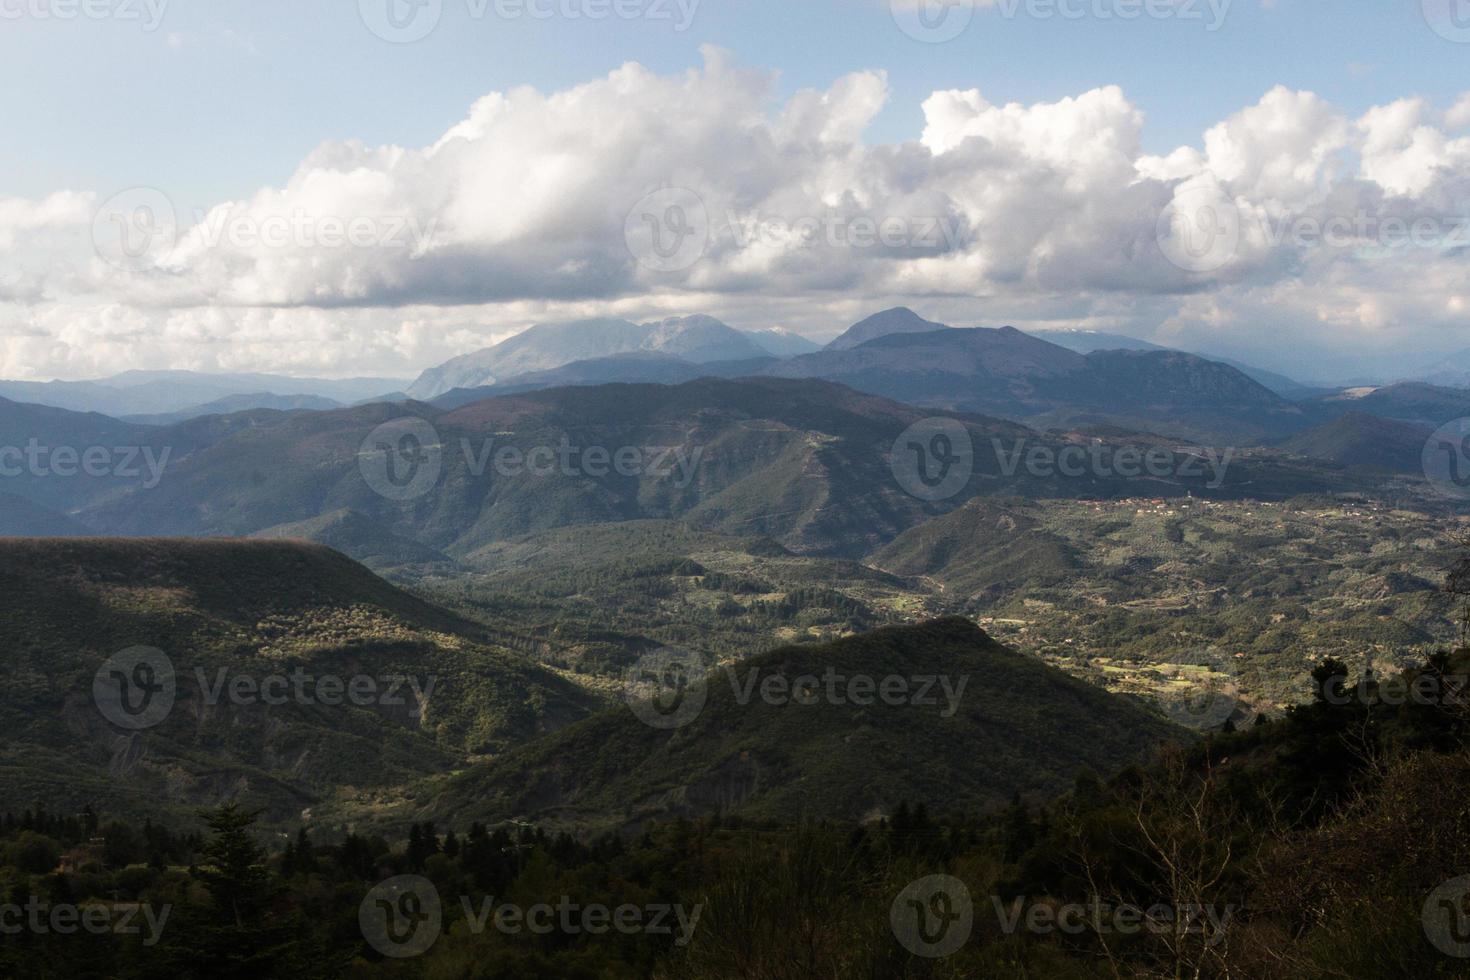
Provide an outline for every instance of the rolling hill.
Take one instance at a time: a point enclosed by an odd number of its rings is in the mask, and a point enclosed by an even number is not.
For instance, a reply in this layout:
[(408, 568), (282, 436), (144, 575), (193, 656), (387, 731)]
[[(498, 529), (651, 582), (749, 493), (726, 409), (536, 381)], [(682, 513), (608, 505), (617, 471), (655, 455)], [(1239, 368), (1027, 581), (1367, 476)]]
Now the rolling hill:
[[(6, 668), (10, 681), (0, 701), (7, 736), (0, 768), (0, 794), (76, 813), (86, 803), (115, 814), (162, 815), (230, 799), (264, 809), (272, 821), (291, 819), (341, 793), (373, 791), (455, 766), (467, 756), (495, 752), (579, 719), (599, 705), (585, 690), (484, 640), (484, 628), (402, 592), (333, 550), (300, 542), (73, 539), (0, 539), (0, 609), (7, 627)], [(96, 684), (112, 682), (113, 671), (156, 690), (156, 700), (125, 696), (138, 711), (109, 710)], [(136, 647), (153, 648), (146, 665), (110, 660)]]
[(1011, 593), (1062, 584), (1076, 575), (1081, 565), (1074, 545), (1044, 529), (1024, 501), (1013, 501), (976, 499), (948, 514), (933, 519), (903, 533), (867, 558), (872, 566), (899, 575), (932, 578), (958, 600), (975, 599), (990, 601)]
[[(911, 627), (892, 627), (830, 643), (780, 648), (709, 675), (702, 711), (674, 730), (651, 727), (626, 707), (610, 710), (461, 775), (430, 781), (412, 790), (391, 815), (428, 814), (448, 822), (517, 819), (588, 829), (634, 828), (649, 820), (717, 814), (769, 820), (867, 819), (890, 811), (902, 800), (924, 800), (954, 811), (1002, 804), (1013, 795), (1047, 794), (1068, 787), (1080, 770), (1106, 775), (1145, 758), (1167, 741), (1189, 736), (1131, 700), (1115, 697), (996, 643), (973, 623), (956, 617)], [(856, 703), (844, 679), (809, 699), (784, 701), (740, 694), (753, 680), (823, 678), (830, 667), (840, 678), (946, 677), (950, 694), (936, 683), (932, 691), (936, 703)]]
[(1423, 449), (1433, 430), (1429, 426), (1395, 421), (1363, 412), (1350, 412), (1332, 421), (1297, 434), (1278, 444), (1278, 448), (1305, 456), (1333, 461), (1342, 465), (1364, 467), (1404, 473), (1423, 473)]

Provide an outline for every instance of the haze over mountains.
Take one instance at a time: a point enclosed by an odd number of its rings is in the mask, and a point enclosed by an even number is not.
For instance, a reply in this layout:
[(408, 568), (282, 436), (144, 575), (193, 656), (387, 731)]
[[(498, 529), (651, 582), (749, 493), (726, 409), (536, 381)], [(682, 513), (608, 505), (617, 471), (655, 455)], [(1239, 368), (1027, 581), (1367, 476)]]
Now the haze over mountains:
[[(1229, 364), (1167, 349), (1101, 347), (1085, 354), (1011, 328), (949, 328), (898, 308), (862, 320), (824, 349), (778, 359), (745, 334), (706, 316), (639, 324), (618, 320), (544, 325), (425, 373), (412, 388), (442, 392), (428, 405), (395, 393), (354, 408), (322, 396), (239, 393), (171, 413), (114, 417), (0, 399), (0, 446), (128, 447), (130, 459), (83, 480), (21, 470), (6, 480), (4, 492), (30, 501), (6, 525), (117, 534), (259, 534), (295, 525), (317, 535), (379, 540), (351, 552), (361, 558), (418, 553), (421, 562), (462, 555), (492, 539), (581, 523), (677, 517), (711, 528), (755, 530), (804, 552), (860, 554), (913, 524), (917, 506), (886, 474), (886, 454), (900, 431), (930, 414), (964, 415), (980, 451), (969, 493), (1075, 497), (1200, 492), (1230, 495), (1244, 478), (1256, 494), (1278, 497), (1360, 484), (1386, 472), (1413, 475), (1428, 431), (1470, 413), (1470, 391), (1413, 383), (1284, 397)], [(1231, 472), (1218, 480), (1064, 480), (1000, 466), (995, 440), (1008, 447), (1141, 444), (1177, 453), (1183, 445), (1231, 450)], [(363, 442), (379, 425), (416, 418), (434, 425), (444, 474), (427, 496), (406, 507), (366, 487), (359, 467)], [(550, 487), (525, 473), (509, 478), (487, 470), (486, 452), (564, 444), (663, 450), (687, 473), (587, 476)], [(177, 373), (127, 375), (101, 383), (23, 388), (68, 397), (187, 401), (205, 388), (289, 387), (286, 379)], [(299, 378), (290, 385), (328, 389), (346, 397), (394, 383), (390, 378), (325, 383)], [(1113, 337), (1067, 335), (1075, 349), (1110, 344)], [(1312, 460), (1366, 473), (1313, 470)]]
[(267, 404), (268, 397), (304, 396), (346, 405), (383, 396), (404, 388), (403, 379), (371, 378), (332, 380), (257, 374), (221, 374), (181, 371), (132, 371), (92, 381), (21, 382), (0, 380), (0, 397), (84, 412), (97, 412), (115, 417), (169, 414), (187, 412), (196, 417), (228, 398), (226, 410), (240, 410), (246, 407), (281, 407)]
[[(503, 382), (524, 375), (556, 368), (575, 362), (639, 353), (669, 355), (696, 364), (721, 361), (740, 361), (772, 356), (757, 340), (707, 316), (692, 316), (639, 324), (615, 318), (537, 325), (492, 347), (454, 359), (421, 375), (407, 391), (415, 399), (428, 400), (456, 388), (471, 388)], [(779, 346), (792, 346), (786, 339)]]
[[(1412, 381), (1360, 390), (1323, 387), (1228, 359), (1173, 350), (1126, 336), (1087, 330), (1016, 330), (1012, 328), (952, 328), (899, 307), (861, 319), (824, 347), (780, 328), (740, 331), (706, 315), (675, 317), (641, 324), (615, 318), (539, 324), (492, 347), (466, 354), (424, 372), (414, 382), (391, 378), (331, 380), (258, 375), (213, 375), (182, 371), (134, 372), (88, 382), (0, 382), (0, 397), (156, 425), (259, 409), (322, 410), (371, 401), (425, 400), (449, 409), (491, 394), (512, 394), (556, 387), (620, 382), (678, 384), (706, 377), (766, 376), (831, 380), (910, 404), (990, 414), (1042, 427), (1109, 424), (1185, 438), (1240, 443), (1279, 439), (1330, 421), (1350, 409), (1412, 424), (1437, 424), (1464, 414), (1467, 357), (1436, 362), (1424, 374), (1452, 385)], [(1361, 400), (1348, 409), (1343, 399)]]

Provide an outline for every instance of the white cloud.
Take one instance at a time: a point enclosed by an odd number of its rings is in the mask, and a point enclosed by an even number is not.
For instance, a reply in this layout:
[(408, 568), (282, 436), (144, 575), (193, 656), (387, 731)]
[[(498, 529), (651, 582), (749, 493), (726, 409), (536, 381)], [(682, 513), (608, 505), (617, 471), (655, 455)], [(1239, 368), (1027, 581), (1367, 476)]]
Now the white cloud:
[[(93, 196), (62, 192), (38, 201), (0, 199), (0, 251), (30, 256), (13, 277), (0, 276), (0, 376), (77, 376), (159, 365), (329, 373), (408, 373), (538, 320), (606, 313), (634, 316), (707, 311), (749, 327), (777, 322), (825, 335), (881, 303), (908, 302), (955, 322), (1077, 325), (1240, 347), (1300, 342), (1368, 352), (1377, 344), (1448, 345), (1465, 312), (1466, 250), (1454, 251), (1450, 224), (1470, 201), (1470, 138), (1454, 136), (1470, 122), (1470, 95), (1442, 113), (1420, 99), (1397, 100), (1353, 119), (1312, 93), (1276, 88), (1204, 132), (1201, 142), (1158, 157), (1142, 153), (1145, 114), (1113, 85), (1049, 103), (993, 105), (977, 90), (936, 92), (923, 103), (925, 126), (918, 141), (872, 145), (863, 138), (889, 96), (883, 72), (859, 72), (777, 102), (775, 74), (741, 68), (711, 48), (702, 68), (664, 77), (633, 63), (586, 84), (552, 94), (524, 88), (488, 94), (440, 138), (423, 148), (324, 143), (281, 185), (183, 219), (187, 230), (149, 272), (124, 271), (90, 255)], [(674, 272), (654, 272), (629, 252), (624, 227), (634, 203), (665, 186), (695, 190), (712, 221), (704, 258)], [(1160, 217), (1174, 202), (1200, 195), (1245, 217), (1239, 245), (1219, 264), (1192, 274), (1170, 262), (1157, 242)], [(1389, 219), (1439, 221), (1443, 240), (1397, 249), (1357, 240)], [(1346, 217), (1355, 221), (1354, 241), (1334, 248), (1299, 240), (1297, 222), (1325, 224)], [(905, 233), (853, 246), (869, 227)]]

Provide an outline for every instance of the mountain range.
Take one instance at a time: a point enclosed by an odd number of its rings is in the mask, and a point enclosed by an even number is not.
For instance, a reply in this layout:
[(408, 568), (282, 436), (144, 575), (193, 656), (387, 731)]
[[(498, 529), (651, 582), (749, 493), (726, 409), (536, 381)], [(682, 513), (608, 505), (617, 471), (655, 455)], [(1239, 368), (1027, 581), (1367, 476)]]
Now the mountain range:
[(1011, 328), (941, 328), (933, 331), (884, 334), (848, 349), (829, 349), (779, 362), (763, 373), (788, 378), (821, 378), (923, 407), (990, 414), (1044, 427), (1066, 427), (1103, 422), (1180, 437), (1240, 444), (1302, 427), (1302, 410), (1230, 366), (1174, 351), (1105, 350), (1083, 355)]
[(406, 380), (388, 378), (320, 379), (261, 374), (218, 374), (174, 370), (170, 371), (131, 371), (92, 381), (29, 382), (0, 380), (0, 398), (84, 412), (97, 412), (115, 417), (200, 415), (258, 407), (284, 407), (267, 400), (269, 396), (279, 399), (294, 396), (322, 400), (316, 404), (303, 404), (298, 407), (320, 407), (321, 403), (352, 404), (378, 398), (403, 390)]
[[(457, 388), (473, 388), (499, 383), (523, 375), (552, 370), (574, 362), (632, 354), (664, 354), (693, 364), (759, 359), (774, 355), (753, 336), (745, 334), (709, 316), (697, 315), (638, 324), (622, 319), (599, 319), (536, 325), (487, 349), (460, 356), (423, 373), (407, 390), (414, 399), (429, 400)], [(789, 339), (779, 345), (790, 348)]]
[[(1267, 454), (1239, 454), (1215, 472), (1205, 460), (1222, 458), (1166, 438), (1133, 435), (1121, 430), (1039, 432), (1006, 420), (950, 412), (975, 448), (967, 477), (950, 498), (933, 504), (907, 490), (889, 464), (899, 434), (939, 413), (814, 379), (703, 379), (679, 385), (610, 385), (569, 387), (479, 399), (450, 409), (420, 403), (376, 404), (319, 412), (258, 410), (158, 427), (0, 401), (0, 446), (97, 447), (108, 462), (93, 475), (71, 468), (21, 466), (5, 487), (55, 518), (62, 515), (100, 534), (246, 536), (347, 511), (379, 528), (376, 548), (400, 552), (403, 540), (457, 559), (490, 542), (557, 527), (632, 520), (677, 518), (709, 530), (770, 536), (795, 552), (857, 556), (969, 496), (1100, 497), (1205, 495), (1278, 497), (1372, 485), (1356, 477)], [(1121, 474), (1106, 468), (1071, 475), (1049, 466), (1021, 465), (1027, 453), (1059, 459), (1064, 451), (1109, 456), (1131, 446), (1136, 457), (1153, 449), (1170, 462), (1164, 473)], [(412, 434), (428, 478), (411, 494), (397, 495), (382, 467), (411, 464), (398, 442)], [(606, 460), (581, 463), (587, 450), (624, 459), (616, 470)], [(528, 466), (532, 453), (549, 454), (550, 463)], [(1021, 346), (1045, 344), (1016, 334)]]
[(825, 379), (914, 405), (987, 414), (1045, 428), (1106, 424), (1193, 440), (1245, 444), (1282, 438), (1324, 422), (1344, 411), (1330, 402), (1338, 391), (1320, 389), (1250, 365), (1166, 348), (1120, 335), (1077, 330), (1023, 332), (1012, 328), (952, 328), (897, 307), (856, 322), (823, 349), (791, 354), (793, 346), (770, 343), (768, 352), (751, 353), (756, 334), (744, 334), (708, 317), (686, 317), (639, 325), (621, 319), (538, 325), (490, 349), (463, 356), (425, 373), (409, 391), (415, 397), (452, 408), (489, 395), (512, 394), (560, 386), (628, 382), (679, 383), (709, 376), (731, 378), (751, 375)]

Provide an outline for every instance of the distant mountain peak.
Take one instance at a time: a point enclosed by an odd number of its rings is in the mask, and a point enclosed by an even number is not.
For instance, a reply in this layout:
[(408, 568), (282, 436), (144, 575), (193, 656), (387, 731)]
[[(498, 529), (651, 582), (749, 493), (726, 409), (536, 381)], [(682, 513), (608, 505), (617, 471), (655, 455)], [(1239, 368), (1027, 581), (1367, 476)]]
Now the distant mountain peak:
[(827, 350), (848, 350), (883, 336), (908, 333), (924, 333), (947, 329), (947, 325), (924, 319), (908, 307), (896, 307), (870, 316), (856, 323), (827, 346)]
[(784, 327), (777, 326), (758, 330), (746, 330), (746, 335), (762, 348), (777, 357), (789, 357), (812, 353), (821, 349), (822, 345), (815, 342), (796, 332)]
[(637, 324), (624, 319), (608, 318), (538, 324), (491, 347), (457, 357), (422, 374), (407, 393), (414, 398), (428, 400), (455, 389), (480, 387), (515, 377), (552, 370), (569, 364), (635, 353), (668, 354), (696, 364), (761, 358), (769, 353), (753, 339), (709, 315), (696, 314)]

